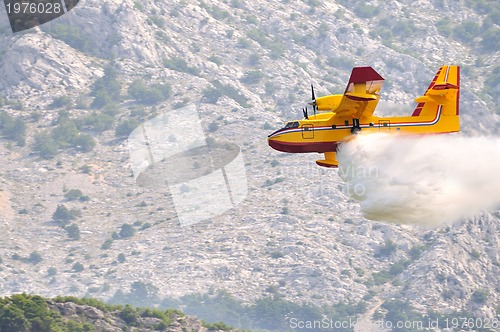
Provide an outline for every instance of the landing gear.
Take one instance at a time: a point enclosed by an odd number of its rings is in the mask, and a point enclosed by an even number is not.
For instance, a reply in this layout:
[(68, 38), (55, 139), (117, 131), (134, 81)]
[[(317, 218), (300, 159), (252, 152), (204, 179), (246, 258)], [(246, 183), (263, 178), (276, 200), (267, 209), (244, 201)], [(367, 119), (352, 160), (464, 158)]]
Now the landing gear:
[(354, 134), (358, 134), (361, 130), (361, 128), (359, 124), (359, 119), (355, 118), (354, 120), (353, 118), (353, 127), (351, 129), (351, 133)]

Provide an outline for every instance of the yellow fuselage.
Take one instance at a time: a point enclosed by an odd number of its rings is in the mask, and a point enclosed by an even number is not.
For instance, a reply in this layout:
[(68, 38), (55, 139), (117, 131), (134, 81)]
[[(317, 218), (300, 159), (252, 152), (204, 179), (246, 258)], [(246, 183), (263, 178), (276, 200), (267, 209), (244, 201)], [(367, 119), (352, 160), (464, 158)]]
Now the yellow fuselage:
[(279, 151), (294, 153), (322, 152), (335, 152), (338, 143), (347, 139), (347, 138), (358, 131), (352, 129), (357, 127), (364, 132), (379, 132), (415, 134), (444, 133), (456, 132), (460, 130), (459, 115), (442, 115), (441, 106), (438, 106), (434, 115), (420, 116), (384, 117), (373, 116), (359, 119), (359, 125), (355, 127), (354, 120), (350, 117), (338, 117), (332, 112), (323, 113), (309, 116), (309, 119), (305, 119), (288, 122), (289, 124), (298, 123), (297, 127), (283, 128), (270, 135), (268, 139), (270, 146)]

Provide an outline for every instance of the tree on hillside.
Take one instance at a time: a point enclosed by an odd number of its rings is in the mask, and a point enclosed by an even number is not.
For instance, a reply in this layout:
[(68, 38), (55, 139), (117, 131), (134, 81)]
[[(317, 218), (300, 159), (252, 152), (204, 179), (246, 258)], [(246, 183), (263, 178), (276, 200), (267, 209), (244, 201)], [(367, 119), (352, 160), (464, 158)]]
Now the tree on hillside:
[(119, 100), (120, 96), (121, 88), (121, 84), (118, 79), (118, 72), (111, 66), (113, 65), (109, 65), (104, 68), (104, 76), (96, 80), (92, 86), (90, 95), (95, 97), (95, 98), (92, 104), (92, 108), (101, 108), (114, 102)]
[(52, 216), (52, 219), (56, 222), (61, 226), (65, 226), (72, 220), (76, 219), (77, 216), (75, 211), (71, 211), (67, 209), (64, 205), (60, 204), (62, 205), (58, 205), (55, 211)]
[(53, 139), (51, 135), (47, 133), (40, 133), (35, 135), (35, 141), (33, 146), (33, 150), (38, 153), (42, 158), (46, 159), (50, 159), (57, 155), (58, 151), (58, 145)]
[(80, 230), (78, 225), (73, 223), (65, 228), (69, 238), (73, 240), (79, 240), (80, 238)]
[(148, 86), (141, 80), (137, 79), (132, 82), (128, 89), (129, 96), (142, 103), (147, 104), (154, 104), (160, 102), (169, 98), (171, 94), (171, 87), (167, 84), (156, 84)]
[(130, 237), (134, 235), (136, 231), (132, 225), (126, 223), (121, 226), (121, 228), (119, 234), (121, 238), (125, 238)]
[(29, 321), (25, 318), (24, 313), (21, 309), (16, 306), (6, 305), (0, 308), (0, 331), (21, 332), (29, 331), (30, 326)]

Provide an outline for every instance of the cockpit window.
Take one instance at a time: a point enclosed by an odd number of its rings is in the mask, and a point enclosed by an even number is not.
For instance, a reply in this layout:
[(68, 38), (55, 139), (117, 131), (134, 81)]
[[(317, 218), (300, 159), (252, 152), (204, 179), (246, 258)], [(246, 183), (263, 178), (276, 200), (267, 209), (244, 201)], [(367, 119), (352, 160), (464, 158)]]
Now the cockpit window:
[(299, 127), (299, 122), (295, 121), (293, 122), (289, 122), (285, 125), (284, 129), (292, 128), (296, 128)]

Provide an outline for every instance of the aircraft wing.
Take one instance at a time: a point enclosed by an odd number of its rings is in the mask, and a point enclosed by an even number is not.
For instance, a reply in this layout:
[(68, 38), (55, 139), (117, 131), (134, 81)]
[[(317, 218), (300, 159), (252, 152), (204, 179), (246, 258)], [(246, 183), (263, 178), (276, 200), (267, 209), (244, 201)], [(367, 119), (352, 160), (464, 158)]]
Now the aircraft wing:
[(334, 109), (332, 111), (341, 116), (352, 116), (355, 118), (368, 117), (372, 115), (375, 109), (380, 97), (378, 94), (384, 82), (384, 78), (377, 73), (372, 67), (356, 67), (352, 70), (350, 78), (345, 91), (338, 106)]

